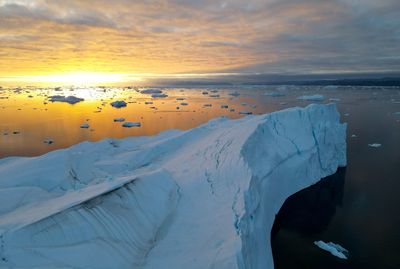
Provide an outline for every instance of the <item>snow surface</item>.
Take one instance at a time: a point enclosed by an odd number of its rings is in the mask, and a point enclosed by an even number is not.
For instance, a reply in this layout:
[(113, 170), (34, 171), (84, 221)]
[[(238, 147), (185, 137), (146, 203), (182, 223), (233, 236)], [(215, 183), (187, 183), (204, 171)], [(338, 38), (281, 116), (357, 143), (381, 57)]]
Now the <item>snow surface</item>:
[(54, 151), (39, 157), (13, 157), (0, 160), (0, 268), (170, 268), (179, 269), (188, 268), (249, 269), (274, 268), (270, 244), (270, 232), (276, 214), (287, 197), (300, 190), (335, 172), (339, 166), (346, 166), (346, 124), (339, 123), (339, 115), (334, 104), (324, 105), (313, 105), (303, 108), (293, 108), (270, 114), (246, 117), (238, 120), (218, 119), (188, 131), (171, 130), (152, 137), (133, 137), (120, 140), (109, 139), (98, 142), (84, 142), (66, 149)]
[(321, 241), (315, 241), (314, 244), (318, 246), (320, 248), (331, 253), (332, 255), (337, 257), (341, 259), (347, 259), (347, 257), (348, 251), (344, 248), (338, 244), (336, 244), (332, 242), (324, 243), (326, 242), (319, 240)]

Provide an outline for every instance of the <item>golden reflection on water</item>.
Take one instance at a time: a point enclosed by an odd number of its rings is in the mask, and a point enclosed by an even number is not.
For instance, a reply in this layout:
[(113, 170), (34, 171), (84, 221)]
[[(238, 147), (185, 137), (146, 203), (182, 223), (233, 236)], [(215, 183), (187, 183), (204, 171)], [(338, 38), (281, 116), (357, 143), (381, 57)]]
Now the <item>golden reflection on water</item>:
[[(64, 148), (83, 141), (96, 141), (106, 138), (121, 138), (131, 136), (153, 135), (168, 129), (179, 129), (186, 130), (197, 126), (215, 117), (226, 116), (233, 118), (241, 117), (239, 111), (244, 109), (260, 114), (259, 108), (250, 106), (257, 103), (256, 99), (245, 95), (237, 97), (230, 96), (231, 90), (220, 90), (216, 93), (201, 94), (206, 89), (173, 89), (163, 90), (169, 96), (165, 98), (153, 98), (148, 94), (141, 94), (139, 90), (124, 88), (107, 89), (103, 88), (53, 89), (6, 89), (0, 90), (0, 157), (11, 156), (30, 156), (39, 155), (54, 149)], [(84, 101), (74, 104), (59, 102), (50, 102), (48, 97), (53, 95), (73, 96), (84, 98)], [(142, 127), (123, 128), (121, 122), (114, 122), (114, 118), (122, 118), (127, 121), (140, 122)], [(124, 100), (129, 104), (123, 108), (113, 108), (110, 103), (116, 100)], [(80, 128), (80, 124), (87, 123), (91, 126), (87, 129)], [(43, 142), (47, 139), (51, 139), (55, 142), (49, 145)], [(217, 93), (221, 97), (209, 97)], [(245, 107), (242, 102), (250, 102)], [(220, 108), (227, 103), (228, 108)], [(211, 107), (205, 107), (204, 104), (211, 104)]]

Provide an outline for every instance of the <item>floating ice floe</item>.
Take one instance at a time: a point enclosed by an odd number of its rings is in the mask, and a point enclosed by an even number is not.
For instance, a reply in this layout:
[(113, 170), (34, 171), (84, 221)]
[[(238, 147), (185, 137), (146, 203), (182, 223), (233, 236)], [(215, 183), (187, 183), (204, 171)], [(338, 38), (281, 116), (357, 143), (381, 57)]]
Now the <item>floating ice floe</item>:
[(212, 107), (212, 104), (205, 104), (202, 106), (207, 107)]
[(74, 96), (67, 96), (67, 97), (60, 95), (54, 95), (49, 97), (49, 101), (54, 102), (65, 102), (70, 104), (74, 104), (80, 102), (85, 100), (83, 98), (79, 98)]
[(274, 97), (280, 97), (285, 96), (285, 93), (279, 92), (268, 92), (264, 93), (265, 96)]
[(240, 93), (236, 91), (234, 92), (228, 94), (235, 97), (240, 96)]
[(377, 148), (382, 146), (382, 144), (378, 143), (371, 143), (373, 144), (368, 144), (369, 147)]
[(400, 116), (400, 112), (394, 112), (393, 115)]
[(55, 142), (51, 139), (45, 139), (43, 142), (43, 143), (48, 144), (52, 144)]
[(168, 97), (168, 95), (163, 93), (155, 93), (150, 96), (153, 98), (163, 98)]
[(80, 128), (86, 129), (90, 127), (90, 125), (86, 123), (82, 124), (81, 123)]
[(339, 86), (333, 85), (329, 85), (322, 88), (325, 90), (336, 90), (338, 87)]
[(329, 101), (336, 102), (338, 102), (342, 99), (338, 98), (330, 98)]
[(141, 123), (139, 122), (126, 122), (122, 124), (122, 127), (130, 128), (133, 127), (140, 127), (141, 125)]
[(140, 93), (145, 94), (161, 94), (162, 92), (162, 90), (156, 89), (147, 89), (140, 91)]
[(206, 91), (203, 91), (202, 93), (203, 95), (207, 95), (210, 94)]
[(176, 99), (176, 100), (181, 101), (185, 100), (185, 98), (181, 97), (177, 98)]
[(225, 109), (228, 108), (228, 105), (223, 104), (222, 106), (221, 104), (221, 108)]
[(153, 102), (151, 101), (145, 101), (145, 105), (153, 104)]
[(117, 122), (124, 122), (125, 120), (125, 118), (114, 118), (114, 120), (112, 121)]
[(126, 105), (128, 104), (124, 101), (122, 100), (119, 100), (109, 103), (112, 104), (110, 105), (116, 108), (120, 108), (128, 106)]
[(331, 253), (332, 255), (337, 257), (341, 259), (347, 259), (348, 257), (348, 250), (347, 250), (338, 244), (336, 244), (332, 242), (325, 243), (325, 242), (321, 240), (319, 241), (315, 241), (314, 244), (320, 248)]
[(148, 137), (130, 137), (118, 140), (108, 139), (96, 142), (83, 142), (66, 149), (57, 150), (38, 157), (27, 158), (13, 157), (0, 162), (0, 235), (1, 241), (0, 268), (88, 268), (95, 269), (110, 268), (131, 269), (180, 268), (203, 269), (274, 268), (270, 236), (276, 214), (289, 196), (336, 172), (337, 168), (346, 165), (346, 124), (342, 124), (334, 104), (287, 109), (279, 112), (233, 120), (218, 118), (188, 131), (172, 130)]
[(247, 110), (241, 110), (239, 113), (239, 114), (248, 115), (252, 114), (253, 113)]
[(322, 101), (324, 100), (324, 96), (319, 94), (314, 94), (316, 95), (304, 95), (297, 98), (298, 100), (313, 101)]
[(183, 102), (181, 103), (180, 104), (180, 105), (185, 106), (189, 105), (188, 104), (187, 102)]
[(351, 138), (356, 138), (358, 136), (354, 134), (353, 135), (352, 133)]

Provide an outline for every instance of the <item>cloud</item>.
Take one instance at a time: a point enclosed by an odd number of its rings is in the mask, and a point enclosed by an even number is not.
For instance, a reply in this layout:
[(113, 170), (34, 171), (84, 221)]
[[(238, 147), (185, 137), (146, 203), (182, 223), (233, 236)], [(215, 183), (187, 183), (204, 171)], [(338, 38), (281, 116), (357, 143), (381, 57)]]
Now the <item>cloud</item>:
[(94, 1), (72, 0), (68, 1), (42, 0), (0, 0), (0, 45), (2, 52), (0, 63), (0, 77), (3, 73), (44, 72), (51, 70), (78, 70), (135, 73), (208, 73), (212, 72), (299, 73), (365, 71), (400, 71), (400, 49), (398, 45), (400, 40), (400, 1), (396, 0), (330, 0), (268, 0), (250, 1), (232, 0), (220, 1), (210, 0), (140, 1), (118, 0), (114, 1), (100, 0)]

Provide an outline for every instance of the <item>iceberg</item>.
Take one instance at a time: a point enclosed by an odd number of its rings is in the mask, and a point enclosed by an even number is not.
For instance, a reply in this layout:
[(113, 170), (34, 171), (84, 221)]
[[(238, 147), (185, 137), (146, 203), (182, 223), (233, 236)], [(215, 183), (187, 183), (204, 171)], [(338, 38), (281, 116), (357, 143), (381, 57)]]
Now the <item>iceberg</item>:
[(279, 92), (268, 92), (264, 93), (265, 96), (276, 97), (280, 97), (285, 96), (285, 93)]
[(127, 103), (126, 102), (122, 100), (117, 100), (119, 101), (115, 101), (110, 103), (111, 105), (112, 106), (116, 108), (120, 108), (128, 106), (127, 105)]
[(378, 143), (370, 143), (372, 144), (368, 144), (368, 146), (374, 148), (378, 148), (382, 146), (382, 144)]
[(60, 95), (54, 95), (49, 97), (49, 101), (54, 102), (66, 102), (70, 104), (74, 104), (80, 102), (85, 100), (83, 98), (79, 98), (74, 96), (67, 96), (67, 97)]
[(219, 118), (188, 131), (170, 130), (154, 136), (104, 140), (97, 142), (84, 142), (65, 149), (53, 151), (39, 157), (13, 157), (0, 160), (0, 268), (145, 268), (189, 268), (250, 269), (273, 268), (270, 235), (275, 216), (287, 197), (331, 174), (346, 164), (346, 124), (341, 122), (335, 104), (321, 105), (313, 104), (303, 108), (292, 108), (270, 114), (249, 116), (234, 120)]
[(118, 118), (114, 118), (113, 121), (116, 122), (124, 122), (125, 120), (125, 118), (120, 117)]
[(162, 94), (162, 90), (156, 89), (146, 89), (141, 91), (140, 92), (140, 93), (145, 94)]
[(168, 97), (168, 95), (163, 93), (155, 93), (150, 96), (153, 98), (163, 98)]
[(322, 101), (324, 100), (324, 96), (319, 94), (314, 94), (316, 95), (304, 95), (297, 98), (298, 100), (311, 101)]
[(140, 127), (141, 125), (141, 123), (139, 122), (126, 122), (122, 124), (122, 127), (130, 128), (133, 127)]
[(320, 248), (331, 253), (332, 255), (337, 257), (341, 259), (347, 259), (348, 251), (344, 248), (338, 244), (332, 243), (334, 242), (324, 243), (326, 242), (319, 240), (321, 241), (315, 241), (314, 244)]

